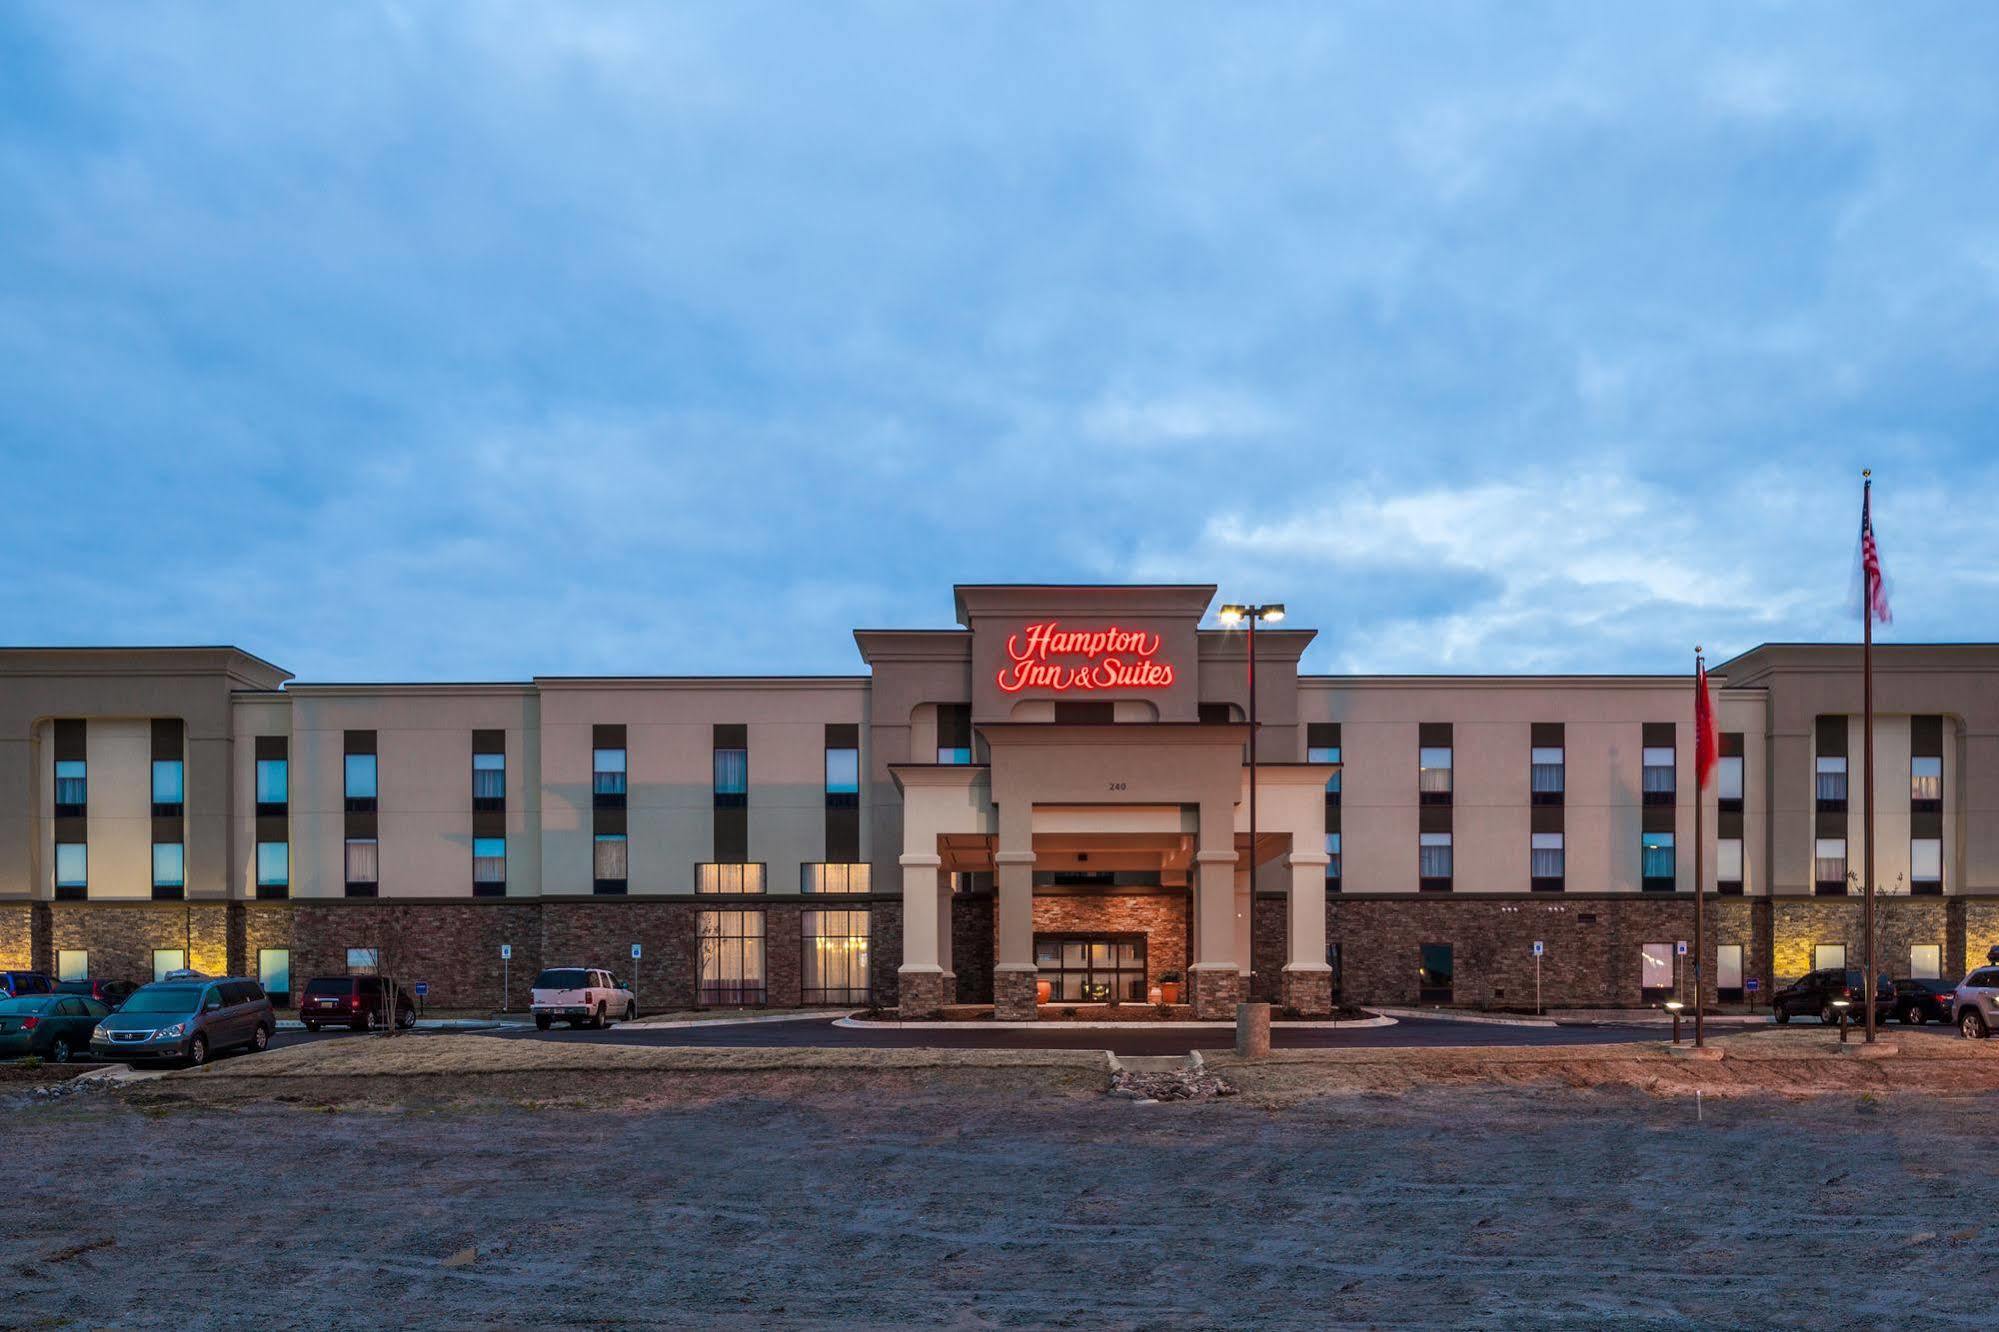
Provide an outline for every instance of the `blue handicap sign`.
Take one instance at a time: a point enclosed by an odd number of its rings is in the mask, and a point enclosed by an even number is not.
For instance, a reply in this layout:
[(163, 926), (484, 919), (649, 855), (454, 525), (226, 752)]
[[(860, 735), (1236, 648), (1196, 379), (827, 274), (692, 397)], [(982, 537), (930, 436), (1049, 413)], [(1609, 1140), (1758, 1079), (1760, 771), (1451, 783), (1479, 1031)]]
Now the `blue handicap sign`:
[(1753, 993), (1759, 990), (1760, 986), (1760, 982), (1754, 978), (1747, 978), (1745, 981), (1745, 987), (1746, 991)]
[(414, 991), (416, 996), (420, 998), (427, 997), (429, 987), (427, 982), (419, 981), (414, 984)]

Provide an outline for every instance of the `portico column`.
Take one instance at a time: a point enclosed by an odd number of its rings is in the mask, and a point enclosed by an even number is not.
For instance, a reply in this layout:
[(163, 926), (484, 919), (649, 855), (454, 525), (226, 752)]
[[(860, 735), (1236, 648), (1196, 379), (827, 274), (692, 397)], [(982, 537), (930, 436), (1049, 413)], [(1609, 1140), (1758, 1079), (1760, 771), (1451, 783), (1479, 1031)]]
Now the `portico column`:
[(1293, 852), (1285, 858), (1290, 871), (1287, 905), (1287, 959), (1282, 971), (1280, 996), (1283, 1005), (1309, 1016), (1322, 1016), (1331, 1013), (1331, 969), (1326, 960), (1326, 923), (1325, 870), (1330, 857), (1322, 852)]
[(937, 854), (907, 853), (900, 857), (903, 879), (903, 961), (899, 969), (900, 1011), (904, 1017), (925, 1017), (938, 1015), (945, 1000), (945, 970), (939, 955), (940, 927), (938, 917), (941, 904), (938, 884), (941, 859)]
[(995, 852), (997, 898), (996, 903), (998, 947), (994, 978), (995, 1019), (1004, 1020), (1034, 1020), (1038, 1015), (1036, 1000), (1037, 969), (1033, 959), (1032, 882), (1035, 853), (1030, 849), (1004, 849)]
[(1190, 974), (1191, 997), (1197, 1020), (1232, 1018), (1243, 993), (1241, 965), (1234, 954), (1237, 937), (1236, 924), (1237, 908), (1235, 878), (1237, 855), (1231, 845), (1227, 850), (1209, 846), (1195, 853), (1195, 957)]
[(948, 1005), (956, 1001), (956, 980), (952, 945), (953, 907), (952, 873), (940, 870), (936, 876), (936, 952), (942, 980), (942, 1001)]

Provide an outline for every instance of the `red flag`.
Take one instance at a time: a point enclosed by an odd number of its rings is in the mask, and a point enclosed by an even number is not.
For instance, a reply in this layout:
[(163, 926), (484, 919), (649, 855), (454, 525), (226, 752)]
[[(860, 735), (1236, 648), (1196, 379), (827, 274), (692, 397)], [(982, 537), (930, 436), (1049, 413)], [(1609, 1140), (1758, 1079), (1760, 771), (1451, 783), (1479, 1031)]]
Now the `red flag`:
[(1864, 613), (1871, 615), (1874, 621), (1884, 624), (1892, 623), (1892, 616), (1879, 553), (1871, 522), (1871, 479), (1864, 482), (1861, 527), (1861, 553)]
[(1708, 686), (1704, 663), (1697, 655), (1694, 709), (1696, 791), (1703, 789), (1718, 761), (1718, 737), (1713, 705)]

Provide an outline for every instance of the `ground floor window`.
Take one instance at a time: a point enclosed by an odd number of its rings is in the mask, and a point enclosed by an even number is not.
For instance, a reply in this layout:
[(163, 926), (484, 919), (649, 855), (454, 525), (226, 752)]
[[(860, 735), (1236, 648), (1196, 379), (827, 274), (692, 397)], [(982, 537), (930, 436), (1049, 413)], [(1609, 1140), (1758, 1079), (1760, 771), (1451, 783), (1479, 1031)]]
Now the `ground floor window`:
[(1846, 950), (1844, 944), (1815, 945), (1814, 954), (1814, 970), (1843, 970), (1846, 965)]
[(351, 975), (373, 975), (377, 973), (379, 956), (377, 949), (370, 947), (349, 948), (345, 950), (347, 972)]
[(1035, 936), (1035, 953), (1039, 980), (1050, 982), (1052, 1002), (1143, 1002), (1147, 999), (1146, 940), (1143, 934), (1101, 936), (1052, 934)]
[(1641, 946), (1641, 989), (1645, 998), (1651, 1000), (1669, 997), (1674, 987), (1674, 945), (1670, 943), (1648, 943)]
[(804, 1003), (861, 1004), (869, 1000), (869, 909), (848, 910), (808, 910), (801, 913), (803, 925), (802, 998)]
[(257, 956), (258, 980), (275, 1006), (290, 1007), (290, 953), (288, 949), (259, 949)]
[(186, 954), (184, 949), (155, 949), (152, 954), (153, 962), (153, 978), (156, 982), (164, 980), (171, 972), (186, 968)]
[(1914, 979), (1941, 979), (1941, 945), (1930, 944), (1911, 946), (1909, 976)]
[(1741, 945), (1718, 945), (1716, 952), (1716, 977), (1717, 999), (1722, 1002), (1740, 1002), (1743, 996), (1742, 956), (1743, 952)]
[(61, 981), (83, 980), (89, 978), (88, 955), (87, 950), (59, 950), (57, 954), (57, 979)]
[(765, 916), (761, 910), (714, 910), (700, 912), (698, 925), (701, 957), (701, 996), (704, 1003), (744, 1005), (763, 1004), (766, 1000)]
[(1419, 1000), (1430, 1003), (1449, 1003), (1453, 1001), (1454, 985), (1454, 958), (1452, 944), (1423, 944), (1420, 948), (1419, 987)]

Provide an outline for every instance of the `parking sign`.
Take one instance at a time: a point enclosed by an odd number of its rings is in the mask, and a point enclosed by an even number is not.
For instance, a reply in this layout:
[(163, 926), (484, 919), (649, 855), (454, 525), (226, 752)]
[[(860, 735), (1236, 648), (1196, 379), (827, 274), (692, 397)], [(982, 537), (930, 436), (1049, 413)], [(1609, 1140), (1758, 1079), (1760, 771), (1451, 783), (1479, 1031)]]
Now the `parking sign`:
[(634, 942), (631, 946), (631, 958), (634, 960), (640, 960), (642, 956), (642, 951), (641, 944)]
[(1532, 946), (1532, 955), (1538, 958), (1544, 955), (1545, 949), (1543, 940), (1534, 940)]
[(427, 997), (429, 989), (428, 983), (423, 981), (419, 981), (414, 983), (413, 989), (416, 997), (421, 998)]
[(512, 951), (511, 945), (507, 943), (503, 943), (500, 947), (500, 956), (503, 961), (510, 960)]
[(1678, 941), (1676, 944), (1676, 954), (1680, 956), (1686, 956), (1689, 951), (1689, 944), (1685, 941)]

